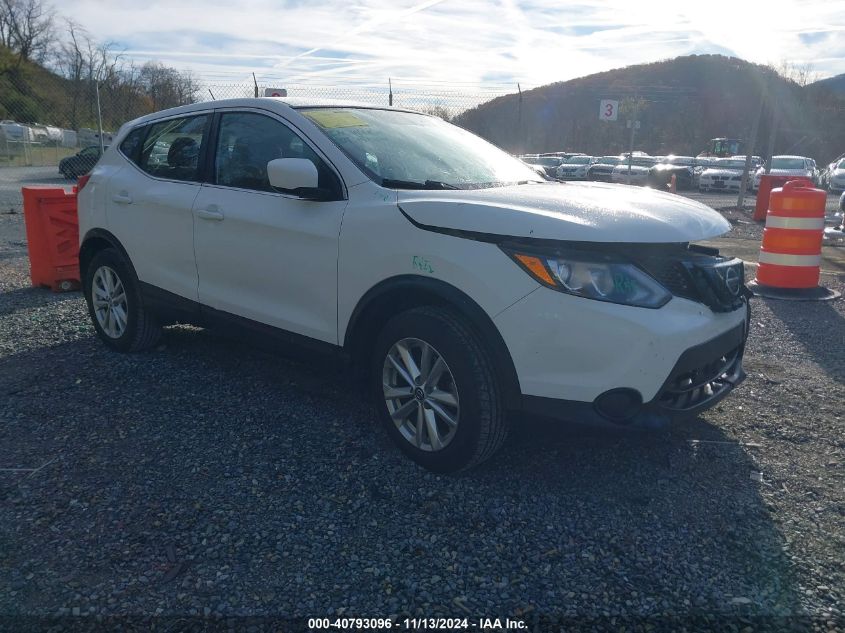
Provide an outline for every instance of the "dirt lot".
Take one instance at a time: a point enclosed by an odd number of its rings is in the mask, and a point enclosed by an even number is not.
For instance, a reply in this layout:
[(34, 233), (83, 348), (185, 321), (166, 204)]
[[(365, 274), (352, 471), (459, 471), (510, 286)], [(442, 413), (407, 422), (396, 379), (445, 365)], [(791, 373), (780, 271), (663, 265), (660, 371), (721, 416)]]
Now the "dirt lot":
[[(513, 419), (514, 435), (499, 456), (476, 471), (454, 478), (426, 473), (398, 455), (375, 426), (368, 407), (345, 374), (258, 351), (214, 332), (185, 327), (168, 328), (162, 346), (149, 353), (127, 356), (109, 352), (96, 340), (80, 296), (30, 288), (22, 215), (0, 214), (0, 630), (39, 629), (47, 616), (68, 627), (96, 624), (96, 618), (158, 616), (163, 630), (182, 630), (183, 618), (437, 615), (456, 617), (517, 617), (535, 621), (614, 628), (651, 624), (659, 628), (778, 630), (845, 626), (845, 302), (803, 303), (753, 299), (746, 382), (732, 396), (704, 416), (661, 433), (596, 432), (568, 424), (527, 418)], [(729, 212), (735, 231), (720, 246), (753, 254), (755, 225), (743, 225), (744, 215)], [(845, 275), (828, 274), (824, 284), (845, 292)], [(841, 262), (842, 247), (825, 247), (830, 261)]]

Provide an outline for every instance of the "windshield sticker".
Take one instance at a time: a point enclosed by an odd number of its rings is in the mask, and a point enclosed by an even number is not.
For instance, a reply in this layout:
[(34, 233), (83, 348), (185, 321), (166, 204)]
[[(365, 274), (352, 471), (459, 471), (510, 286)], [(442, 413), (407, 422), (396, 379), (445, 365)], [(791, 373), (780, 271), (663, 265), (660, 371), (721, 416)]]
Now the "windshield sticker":
[(314, 110), (306, 113), (306, 115), (320, 126), (327, 129), (351, 127), (361, 127), (369, 125), (362, 119), (351, 112), (335, 110)]
[(429, 261), (423, 257), (414, 255), (412, 259), (412, 266), (416, 269), (422, 272), (433, 274), (434, 272), (432, 267)]

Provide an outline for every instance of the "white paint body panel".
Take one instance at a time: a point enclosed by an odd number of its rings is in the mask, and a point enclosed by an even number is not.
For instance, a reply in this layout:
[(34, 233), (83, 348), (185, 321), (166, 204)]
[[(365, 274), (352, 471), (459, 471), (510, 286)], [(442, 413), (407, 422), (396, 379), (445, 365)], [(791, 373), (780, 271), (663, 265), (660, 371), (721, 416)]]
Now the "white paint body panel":
[(223, 216), (223, 220), (209, 219), (195, 213), (195, 247), (199, 284), (199, 302), (207, 306), (326, 342), (337, 344), (337, 273), (338, 237), (346, 201), (314, 202), (274, 193), (250, 191), (204, 184), (196, 200), (195, 211), (211, 209)]
[[(362, 295), (382, 281), (402, 275), (414, 275), (441, 280), (463, 291), (492, 317), (537, 288), (538, 284), (522, 271), (496, 245), (421, 230), (413, 226), (400, 212), (396, 204), (397, 193), (368, 182), (349, 189), (350, 202), (344, 218), (340, 243), (338, 291), (338, 316), (339, 340), (344, 342), (349, 319)], [(414, 265), (414, 256), (427, 263), (432, 272), (425, 272)]]
[(399, 206), (420, 224), (500, 235), (574, 241), (659, 243), (695, 241), (715, 237), (729, 230), (730, 224), (710, 207), (680, 196), (653, 190), (600, 183), (561, 183), (550, 182), (470, 191), (399, 191)]
[(589, 402), (611, 388), (624, 387), (639, 390), (646, 402), (655, 396), (680, 356), (686, 349), (714, 338), (744, 321), (745, 309), (725, 314), (714, 314), (707, 306), (677, 297), (658, 310), (617, 305), (575, 297), (542, 287), (498, 315), (494, 321), (510, 350), (523, 394)]
[[(711, 208), (682, 197), (647, 189), (598, 183), (545, 183), (467, 191), (398, 191), (382, 188), (367, 178), (316, 126), (279, 99), (215, 101), (215, 110), (262, 110), (284, 120), (323, 154), (340, 175), (348, 201), (311, 202), (280, 194), (253, 192), (225, 187), (165, 181), (148, 176), (115, 150), (127, 130), (141, 122), (208, 109), (208, 104), (189, 106), (146, 117), (126, 126), (94, 171), (80, 198), (80, 237), (93, 228), (109, 229), (125, 247), (142, 281), (211, 307), (326, 342), (344, 345), (351, 316), (363, 296), (379, 283), (405, 274), (440, 280), (466, 294), (490, 317), (502, 336), (515, 363), (522, 394), (586, 401), (609, 389), (623, 386), (639, 390), (647, 401), (654, 396), (683, 350), (727, 331), (745, 319), (745, 311), (716, 315), (705, 306), (676, 297), (656, 311), (582, 299), (541, 287), (494, 244), (426, 230), (414, 225), (402, 212), (421, 225), (513, 237), (605, 243), (678, 243), (712, 238), (729, 230), (729, 224)], [(224, 219), (216, 220), (197, 212), (216, 207)], [(132, 204), (114, 204), (111, 198), (126, 193)]]

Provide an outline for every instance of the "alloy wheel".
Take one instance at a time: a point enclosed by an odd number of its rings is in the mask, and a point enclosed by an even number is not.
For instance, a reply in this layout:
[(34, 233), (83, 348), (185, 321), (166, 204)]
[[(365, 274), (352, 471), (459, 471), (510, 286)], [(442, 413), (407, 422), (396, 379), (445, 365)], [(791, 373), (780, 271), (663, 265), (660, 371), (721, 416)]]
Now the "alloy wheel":
[(92, 281), (92, 291), (91, 295), (95, 316), (100, 327), (107, 336), (113, 339), (119, 339), (126, 330), (128, 318), (128, 309), (126, 293), (123, 285), (117, 273), (111, 268), (107, 266), (102, 266), (95, 271)]
[(396, 342), (388, 352), (383, 365), (383, 393), (390, 417), (403, 438), (420, 450), (432, 452), (443, 450), (454, 438), (459, 423), (460, 407), (457, 387), (452, 373), (442, 356), (433, 346), (418, 338), (405, 338)]

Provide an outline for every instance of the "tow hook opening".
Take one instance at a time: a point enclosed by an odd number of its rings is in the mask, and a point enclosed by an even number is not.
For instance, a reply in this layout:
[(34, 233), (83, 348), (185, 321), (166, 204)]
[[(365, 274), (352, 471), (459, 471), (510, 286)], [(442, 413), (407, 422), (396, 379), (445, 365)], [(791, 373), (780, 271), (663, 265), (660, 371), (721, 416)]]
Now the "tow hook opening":
[(642, 396), (638, 391), (628, 388), (615, 388), (600, 394), (594, 401), (594, 407), (598, 413), (612, 422), (622, 425), (630, 423), (640, 413), (643, 403)]

